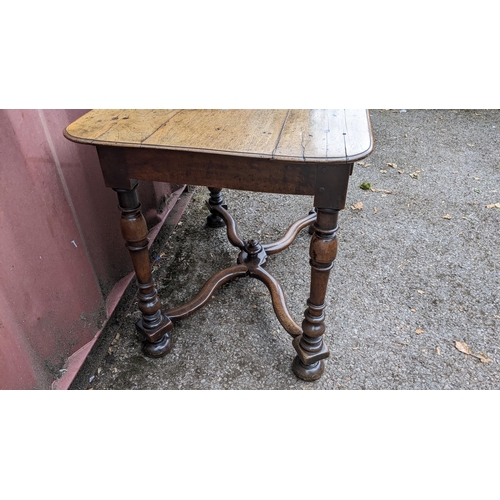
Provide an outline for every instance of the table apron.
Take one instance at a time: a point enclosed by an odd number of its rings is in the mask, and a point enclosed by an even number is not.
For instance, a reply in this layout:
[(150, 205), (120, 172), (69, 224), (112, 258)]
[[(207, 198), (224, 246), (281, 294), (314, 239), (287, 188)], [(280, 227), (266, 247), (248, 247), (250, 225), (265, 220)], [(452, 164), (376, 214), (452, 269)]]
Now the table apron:
[(353, 163), (339, 162), (331, 163), (295, 162), (265, 158), (237, 156), (169, 150), (107, 146), (97, 146), (101, 166), (106, 186), (113, 188), (130, 189), (130, 179), (205, 186), (281, 194), (315, 195), (315, 207), (340, 209), (344, 208), (348, 181)]

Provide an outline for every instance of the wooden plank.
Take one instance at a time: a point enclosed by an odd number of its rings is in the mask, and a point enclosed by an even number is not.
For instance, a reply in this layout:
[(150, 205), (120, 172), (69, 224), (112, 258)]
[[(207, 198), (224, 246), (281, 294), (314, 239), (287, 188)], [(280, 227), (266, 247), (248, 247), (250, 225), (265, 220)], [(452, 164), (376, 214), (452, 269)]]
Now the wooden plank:
[(80, 143), (99, 144), (139, 146), (142, 142), (180, 110), (151, 110), (143, 109), (141, 110), (94, 110), (88, 113), (67, 127), (65, 135), (70, 139)]
[(317, 113), (311, 113), (310, 110), (290, 110), (288, 118), (282, 131), (281, 136), (273, 155), (276, 158), (280, 157), (285, 158), (299, 158), (304, 159), (309, 156), (321, 157), (325, 157), (326, 153), (325, 130), (326, 123), (324, 110), (315, 110)]
[(368, 111), (364, 109), (349, 109), (345, 111), (346, 134), (345, 139), (346, 155), (351, 161), (366, 156), (371, 152), (373, 145), (370, 120)]
[(278, 145), (274, 153), (274, 157), (287, 159), (300, 158), (304, 161), (344, 158), (345, 154), (343, 135), (343, 128), (344, 118), (341, 110), (290, 110), (289, 114)]
[(287, 110), (184, 110), (175, 116), (144, 142), (144, 146), (152, 146), (183, 149), (193, 151), (219, 152), (267, 156), (271, 155), (278, 140), (282, 126), (287, 114)]
[(346, 159), (345, 139), (347, 131), (346, 125), (345, 110), (341, 109), (339, 110), (328, 110), (329, 124), (329, 131), (327, 153), (327, 157), (330, 159)]
[(115, 125), (97, 138), (94, 143), (107, 143), (140, 145), (164, 124), (169, 122), (180, 110), (164, 109), (160, 110), (141, 109), (137, 110), (126, 110), (128, 112), (115, 121)]
[(115, 125), (116, 121), (127, 113), (127, 110), (92, 110), (81, 117), (66, 128), (65, 135), (67, 138), (76, 142), (91, 143), (97, 137), (103, 134)]

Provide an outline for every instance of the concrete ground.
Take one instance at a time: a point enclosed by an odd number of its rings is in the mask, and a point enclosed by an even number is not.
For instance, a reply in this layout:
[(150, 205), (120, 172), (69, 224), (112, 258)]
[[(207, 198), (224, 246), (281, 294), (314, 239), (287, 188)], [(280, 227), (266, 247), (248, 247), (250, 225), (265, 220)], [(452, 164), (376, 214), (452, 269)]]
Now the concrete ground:
[[(500, 231), (500, 110), (373, 110), (371, 114), (375, 143), (374, 152), (363, 162), (356, 164), (350, 183), (346, 209), (340, 214), (339, 251), (331, 276), (327, 299), (325, 340), (331, 351), (322, 379), (312, 383), (298, 380), (290, 369), (295, 353), (290, 338), (275, 317), (267, 289), (261, 282), (246, 278), (233, 281), (218, 290), (208, 306), (176, 324), (173, 334), (174, 348), (165, 358), (154, 360), (143, 357), (134, 324), (138, 316), (132, 294), (125, 297), (121, 307), (122, 316), (111, 323), (71, 387), (75, 389), (500, 389)], [(226, 239), (225, 230), (205, 228), (207, 188), (197, 188), (185, 214), (171, 234), (168, 224), (163, 230), (163, 243), (153, 251), (155, 275), (164, 304), (171, 308), (190, 299), (214, 272), (234, 264), (238, 252)], [(225, 191), (225, 198), (245, 240), (256, 236), (264, 244), (278, 239), (292, 222), (308, 213), (313, 198)], [(280, 281), (286, 293), (288, 305), (297, 322), (301, 322), (309, 287), (309, 233), (304, 229), (290, 248), (268, 259), (267, 269)], [(371, 190), (359, 189), (363, 182), (371, 183)]]

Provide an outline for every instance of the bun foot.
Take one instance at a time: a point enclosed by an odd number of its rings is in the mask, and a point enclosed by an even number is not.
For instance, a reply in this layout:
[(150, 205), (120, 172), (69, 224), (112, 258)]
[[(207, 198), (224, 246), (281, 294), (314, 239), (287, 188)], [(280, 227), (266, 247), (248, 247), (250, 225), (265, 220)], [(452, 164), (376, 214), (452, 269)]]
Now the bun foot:
[(207, 222), (206, 222), (208, 227), (217, 228), (225, 227), (227, 225), (226, 224), (223, 218), (217, 215), (213, 214), (209, 214), (207, 217)]
[(164, 356), (170, 352), (173, 346), (171, 338), (169, 334), (165, 333), (159, 341), (155, 342), (144, 341), (142, 345), (142, 351), (145, 356), (152, 358), (159, 358)]
[(306, 365), (302, 362), (298, 356), (296, 356), (293, 361), (292, 365), (292, 369), (295, 375), (302, 380), (307, 381), (314, 381), (319, 379), (323, 375), (325, 365), (323, 360), (316, 361), (316, 362), (310, 365)]

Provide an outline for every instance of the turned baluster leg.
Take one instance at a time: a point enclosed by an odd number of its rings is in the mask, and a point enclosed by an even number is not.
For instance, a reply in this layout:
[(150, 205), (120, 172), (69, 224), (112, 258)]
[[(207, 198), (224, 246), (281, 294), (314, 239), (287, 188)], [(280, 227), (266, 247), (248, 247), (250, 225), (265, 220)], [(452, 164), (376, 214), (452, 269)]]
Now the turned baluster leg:
[(143, 353), (150, 357), (160, 357), (166, 355), (172, 348), (171, 339), (168, 333), (174, 326), (169, 318), (163, 315), (161, 309), (161, 304), (152, 275), (149, 258), (147, 230), (146, 222), (141, 212), (141, 207), (136, 190), (136, 185), (130, 190), (114, 188), (118, 195), (119, 205), (121, 212), (121, 230), (131, 257), (137, 280), (139, 307), (143, 317), (136, 323), (136, 329), (146, 337), (143, 347)]
[[(225, 209), (227, 209), (227, 205), (226, 205), (221, 193), (222, 189), (220, 188), (209, 187), (210, 195), (208, 202), (209, 206), (221, 206)], [(216, 228), (220, 227), (224, 227), (225, 223), (222, 217), (215, 213), (210, 213), (207, 217), (207, 226)]]
[(329, 350), (322, 340), (325, 329), (324, 318), (325, 299), (330, 270), (332, 269), (337, 250), (337, 238), (336, 240), (338, 210), (330, 209), (317, 209), (317, 221), (313, 224), (314, 232), (311, 240), (310, 249), (311, 279), (310, 296), (307, 302), (308, 307), (305, 312), (305, 317), (302, 324), (303, 334), (293, 340), (293, 345), (298, 353), (293, 362), (292, 368), (297, 377), (307, 381), (318, 380), (324, 371), (324, 359), (329, 356)]

